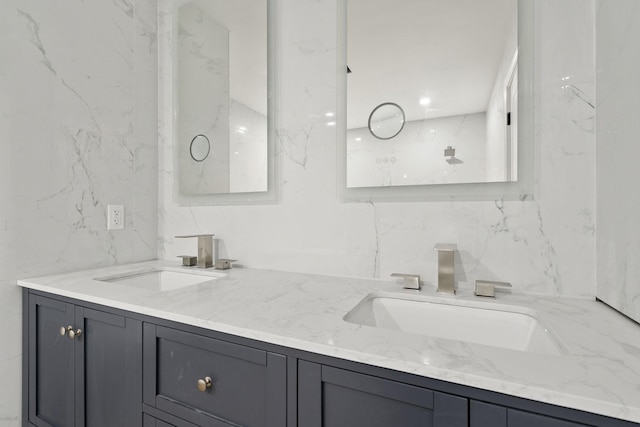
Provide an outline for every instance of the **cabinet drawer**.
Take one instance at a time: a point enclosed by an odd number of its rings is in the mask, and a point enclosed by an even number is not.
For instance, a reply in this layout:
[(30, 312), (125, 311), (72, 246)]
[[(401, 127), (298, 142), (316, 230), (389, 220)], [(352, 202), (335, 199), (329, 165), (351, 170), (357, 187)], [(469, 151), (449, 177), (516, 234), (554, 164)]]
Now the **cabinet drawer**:
[(146, 404), (201, 426), (215, 427), (233, 425), (252, 427), (283, 426), (286, 421), (286, 358), (281, 355), (173, 329), (146, 324), (144, 342), (145, 373), (144, 400)]

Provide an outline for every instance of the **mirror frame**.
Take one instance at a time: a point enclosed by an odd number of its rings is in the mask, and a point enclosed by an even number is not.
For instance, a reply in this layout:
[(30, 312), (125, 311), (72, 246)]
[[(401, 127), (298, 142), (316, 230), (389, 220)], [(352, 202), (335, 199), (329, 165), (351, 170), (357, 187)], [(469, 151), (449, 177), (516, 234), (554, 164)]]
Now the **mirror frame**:
[(173, 168), (172, 185), (173, 201), (180, 206), (243, 205), (256, 204), (272, 204), (277, 202), (278, 198), (276, 184), (277, 172), (280, 162), (277, 158), (276, 143), (276, 105), (275, 94), (277, 67), (277, 25), (276, 18), (277, 0), (265, 0), (267, 4), (267, 103), (268, 107), (267, 120), (267, 157), (267, 190), (259, 192), (225, 193), (194, 195), (179, 194), (178, 174), (179, 163), (177, 137), (177, 119), (176, 106), (174, 102), (177, 98), (177, 85), (175, 81), (177, 70), (177, 43), (176, 36), (178, 32), (177, 8), (190, 0), (158, 0), (158, 67), (159, 73), (158, 86), (159, 120), (160, 127), (163, 131), (161, 137), (168, 137), (172, 140), (163, 142), (166, 148), (162, 151), (163, 155), (171, 155)]
[(337, 135), (337, 195), (343, 202), (410, 201), (431, 201), (454, 200), (464, 201), (487, 200), (532, 200), (534, 191), (534, 172), (537, 162), (536, 158), (534, 130), (534, 107), (535, 67), (534, 61), (535, 49), (535, 1), (527, 0), (518, 0), (518, 130), (518, 181), (510, 182), (495, 182), (376, 187), (347, 188), (347, 147), (346, 134), (347, 90), (347, 42), (347, 0), (338, 0), (337, 56), (337, 115), (339, 119), (336, 127)]

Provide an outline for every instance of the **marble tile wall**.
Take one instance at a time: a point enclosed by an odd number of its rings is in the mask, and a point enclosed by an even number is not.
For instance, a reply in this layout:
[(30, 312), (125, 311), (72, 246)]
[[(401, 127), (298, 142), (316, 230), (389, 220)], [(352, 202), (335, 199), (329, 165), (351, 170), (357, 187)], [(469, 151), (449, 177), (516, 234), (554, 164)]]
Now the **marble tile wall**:
[[(326, 124), (326, 113), (336, 111), (336, 56), (337, 0), (279, 0), (277, 10), (277, 85), (274, 91), (277, 105), (277, 149), (280, 159), (277, 182), (279, 201), (272, 205), (179, 207), (173, 200), (172, 187), (173, 176), (172, 143), (163, 126), (171, 116), (168, 104), (160, 104), (160, 193), (159, 256), (170, 260), (182, 253), (195, 253), (195, 243), (172, 238), (178, 234), (213, 231), (221, 240), (221, 254), (250, 267), (370, 277), (387, 277), (394, 272), (419, 273), (428, 284), (437, 281), (435, 242), (456, 242), (459, 248), (456, 271), (459, 286), (470, 287), (476, 278), (511, 281), (518, 291), (591, 297), (595, 294), (595, 201), (593, 27), (593, 0), (536, 0), (536, 99), (535, 148), (537, 163), (535, 200), (517, 201), (386, 203), (340, 203), (336, 188), (336, 129)], [(161, 30), (161, 43), (171, 41)], [(162, 81), (163, 91), (169, 87)]]
[[(156, 6), (155, 0), (43, 2), (32, 0), (5, 0), (0, 3), (0, 321), (5, 329), (0, 354), (0, 427), (21, 426), (21, 292), (14, 282), (20, 278), (156, 258), (157, 248), (157, 53)], [(125, 204), (125, 230), (108, 232), (106, 228), (106, 204)]]
[(597, 135), (597, 214), (598, 220), (597, 243), (597, 269), (598, 297), (640, 323), (640, 224), (640, 193), (636, 185), (640, 180), (640, 170), (637, 165), (640, 155), (638, 115), (640, 111), (640, 88), (638, 84), (640, 69), (640, 4), (635, 0), (622, 0), (611, 2), (597, 0), (596, 5)]

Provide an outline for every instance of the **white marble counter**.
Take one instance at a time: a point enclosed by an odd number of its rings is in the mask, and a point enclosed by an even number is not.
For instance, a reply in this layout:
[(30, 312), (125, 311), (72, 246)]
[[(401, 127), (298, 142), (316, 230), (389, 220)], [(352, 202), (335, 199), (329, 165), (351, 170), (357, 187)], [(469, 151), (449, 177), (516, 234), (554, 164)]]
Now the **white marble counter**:
[[(248, 269), (225, 270), (226, 275), (214, 281), (165, 292), (94, 280), (96, 278), (149, 267), (175, 267), (175, 263), (153, 261), (18, 281), (20, 286), (271, 343), (535, 400), (636, 422), (640, 422), (640, 326), (600, 303), (594, 301), (499, 293), (494, 303), (522, 306), (535, 310), (565, 344), (568, 354), (553, 355), (534, 354), (368, 327), (345, 322), (342, 317), (370, 292), (390, 292), (415, 295), (417, 291), (402, 290), (394, 280), (374, 280)], [(455, 300), (471, 300), (477, 298), (463, 291)], [(426, 286), (419, 294), (434, 296), (434, 289)]]

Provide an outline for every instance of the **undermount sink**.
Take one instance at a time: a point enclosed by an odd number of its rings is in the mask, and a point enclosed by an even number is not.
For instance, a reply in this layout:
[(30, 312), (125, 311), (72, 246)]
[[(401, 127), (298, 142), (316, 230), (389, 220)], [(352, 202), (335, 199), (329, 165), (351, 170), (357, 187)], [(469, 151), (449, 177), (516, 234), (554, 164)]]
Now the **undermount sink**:
[(520, 307), (470, 301), (458, 300), (450, 302), (444, 299), (424, 297), (411, 298), (393, 297), (370, 294), (343, 317), (345, 321), (361, 325), (393, 330), (439, 338), (455, 340), (527, 352), (549, 354), (562, 354), (566, 352), (558, 338), (546, 327), (535, 311)]
[(209, 272), (205, 274), (201, 274), (194, 271), (181, 271), (166, 269), (155, 269), (140, 270), (104, 277), (96, 278), (95, 280), (114, 283), (163, 292), (179, 289), (211, 281), (224, 276), (224, 274)]

